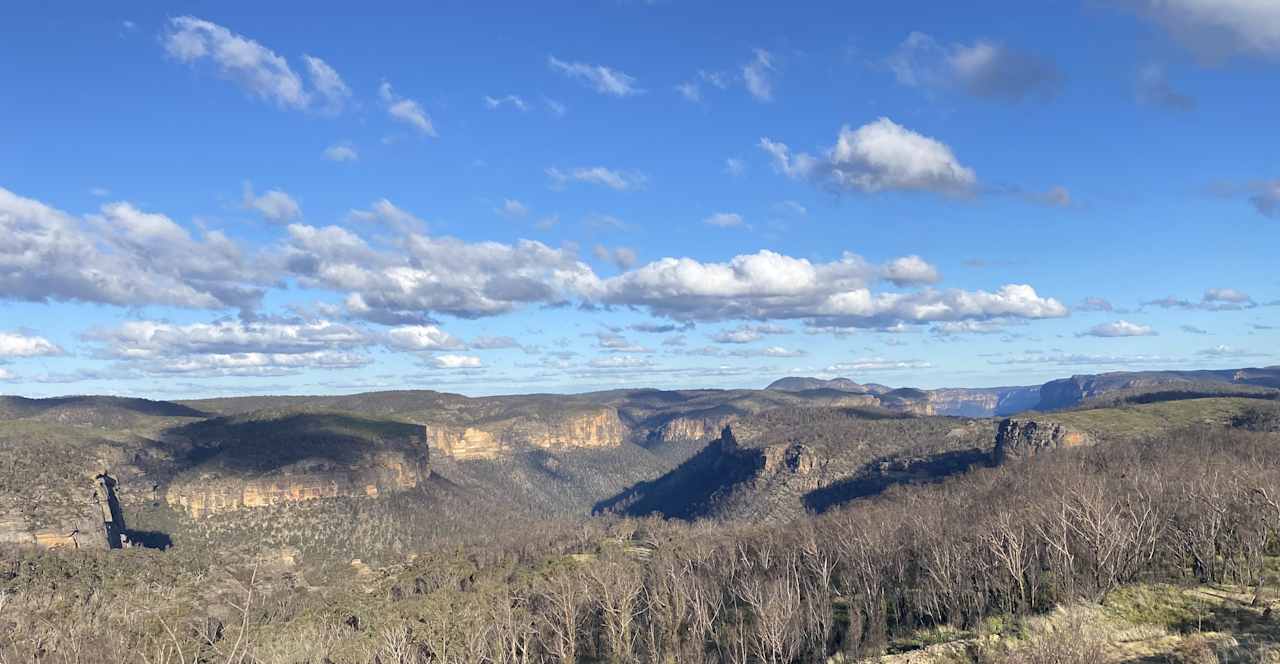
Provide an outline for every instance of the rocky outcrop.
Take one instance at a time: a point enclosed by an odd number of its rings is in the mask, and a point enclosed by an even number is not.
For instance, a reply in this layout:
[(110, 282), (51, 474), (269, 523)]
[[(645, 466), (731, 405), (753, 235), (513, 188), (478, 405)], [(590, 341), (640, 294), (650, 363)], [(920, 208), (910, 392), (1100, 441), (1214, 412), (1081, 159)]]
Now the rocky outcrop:
[(545, 449), (566, 448), (592, 448), (617, 447), (623, 443), (627, 435), (627, 430), (614, 408), (600, 408), (584, 413), (554, 418), (519, 418), (504, 433), (504, 442), (510, 445), (529, 445)]
[(788, 445), (774, 445), (765, 447), (762, 451), (762, 465), (755, 481), (775, 481), (780, 480), (794, 485), (797, 490), (805, 492), (817, 489), (822, 486), (821, 462), (816, 452), (803, 444), (796, 443)]
[(425, 448), (416, 459), (398, 451), (379, 451), (357, 467), (340, 467), (324, 459), (303, 461), (264, 476), (249, 478), (233, 475), (219, 476), (209, 472), (170, 485), (164, 496), (167, 504), (196, 518), (218, 513), (326, 498), (342, 497), (373, 498), (388, 492), (398, 492), (414, 488), (430, 475)]
[(428, 446), (451, 457), (462, 460), (492, 459), (510, 450), (528, 447), (547, 449), (592, 448), (616, 447), (622, 445), (629, 433), (614, 408), (599, 408), (552, 417), (530, 415), (470, 425), (425, 424)]
[(1052, 421), (1008, 418), (1002, 421), (998, 429), (993, 454), (993, 462), (998, 465), (1010, 461), (1030, 457), (1048, 450), (1075, 447), (1094, 444), (1094, 439), (1088, 433), (1072, 430), (1057, 422)]
[(488, 459), (496, 458), (501, 450), (501, 446), (495, 436), (488, 431), (475, 427), (467, 427), (432, 425), (426, 425), (426, 436), (429, 447), (453, 458), (461, 460)]
[(76, 509), (64, 513), (58, 518), (35, 522), (18, 507), (5, 511), (0, 511), (0, 543), (49, 549), (60, 548), (85, 549), (106, 549), (112, 541), (119, 542), (119, 532), (104, 531), (105, 523), (94, 495), (93, 486), (86, 483), (83, 488), (84, 499)]
[(680, 441), (697, 441), (715, 438), (727, 426), (739, 418), (731, 415), (704, 417), (677, 417), (663, 424), (653, 431), (650, 437), (651, 441), (666, 443)]

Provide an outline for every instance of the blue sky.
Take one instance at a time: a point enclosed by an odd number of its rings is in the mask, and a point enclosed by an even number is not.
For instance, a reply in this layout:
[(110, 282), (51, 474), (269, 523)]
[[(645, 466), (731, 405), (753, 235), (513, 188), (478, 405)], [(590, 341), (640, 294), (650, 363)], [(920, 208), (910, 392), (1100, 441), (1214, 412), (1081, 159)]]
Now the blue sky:
[(672, 0), (644, 2), (387, 5), (380, 16), (323, 8), (262, 14), (258, 3), (0, 9), (0, 258), (0, 391), (20, 394), (115, 393), (167, 398), (255, 392), (323, 393), (415, 387), (479, 394), (619, 387), (759, 387), (782, 375), (841, 375), (865, 382), (928, 387), (1032, 384), (1067, 374), (1125, 370), (1276, 365), (1280, 320), (1280, 139), (1274, 119), (1280, 106), (1280, 5), (1254, 0), (1133, 0), (944, 6), (930, 2), (719, 5)]

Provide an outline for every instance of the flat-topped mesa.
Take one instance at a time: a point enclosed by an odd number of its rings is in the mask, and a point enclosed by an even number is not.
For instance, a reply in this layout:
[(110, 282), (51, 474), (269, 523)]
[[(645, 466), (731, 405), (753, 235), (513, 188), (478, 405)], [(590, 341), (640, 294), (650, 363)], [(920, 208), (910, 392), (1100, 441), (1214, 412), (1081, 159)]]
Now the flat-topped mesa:
[(170, 485), (165, 496), (167, 504), (196, 518), (219, 513), (334, 497), (371, 498), (415, 488), (430, 475), (425, 450), (419, 459), (396, 451), (381, 451), (371, 454), (367, 462), (353, 468), (340, 468), (328, 460), (305, 460), (257, 478), (206, 476), (192, 478)]
[(993, 459), (997, 465), (1013, 460), (1027, 458), (1048, 450), (1091, 445), (1096, 441), (1089, 434), (1069, 429), (1061, 423), (1048, 420), (1037, 420), (1010, 418), (1002, 421), (997, 433)]
[(465, 425), (426, 424), (426, 438), (430, 447), (458, 460), (493, 459), (512, 450), (527, 447), (548, 449), (591, 448), (619, 447), (627, 439), (628, 431), (613, 407), (603, 407), (549, 417), (534, 415), (524, 415), (501, 420)]

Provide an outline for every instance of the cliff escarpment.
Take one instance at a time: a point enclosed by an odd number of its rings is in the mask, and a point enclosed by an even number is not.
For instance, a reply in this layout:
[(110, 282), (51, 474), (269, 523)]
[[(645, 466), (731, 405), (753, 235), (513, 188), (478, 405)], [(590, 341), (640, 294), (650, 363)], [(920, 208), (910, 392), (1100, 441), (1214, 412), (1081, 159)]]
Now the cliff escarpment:
[(626, 441), (630, 433), (619, 417), (616, 409), (605, 407), (558, 414), (537, 414), (477, 421), (471, 424), (446, 424), (428, 423), (424, 424), (426, 440), (431, 447), (459, 460), (494, 459), (504, 453), (521, 448), (560, 449), (583, 448), (593, 449), (618, 447)]
[(955, 416), (976, 417), (1007, 416), (1033, 408), (1040, 402), (1040, 387), (1017, 387), (973, 388), (949, 388), (928, 390), (928, 400), (932, 407), (934, 414)]
[(1083, 404), (1096, 406), (1119, 405), (1123, 403), (1145, 403), (1163, 400), (1216, 397), (1280, 398), (1280, 367), (1221, 370), (1117, 372), (1088, 375), (1077, 375), (1045, 383), (1040, 389), (1040, 400), (1035, 409), (1044, 411), (1070, 408)]
[(378, 452), (356, 466), (337, 466), (325, 459), (306, 460), (259, 476), (221, 475), (215, 472), (205, 472), (186, 477), (171, 484), (165, 493), (165, 501), (171, 507), (198, 518), (217, 513), (278, 505), (285, 503), (337, 497), (374, 498), (385, 493), (413, 489), (430, 474), (425, 454), (411, 456), (403, 452)]
[(279, 417), (257, 414), (248, 416), (216, 419), (187, 427), (180, 433), (193, 441), (188, 464), (168, 483), (163, 499), (171, 507), (196, 518), (215, 513), (336, 497), (375, 498), (383, 494), (413, 489), (430, 475), (427, 435), (422, 426), (375, 420), (368, 420), (345, 414), (296, 414)]
[(862, 403), (834, 403), (813, 405), (845, 406), (876, 406), (893, 411), (923, 416), (938, 415), (973, 417), (1005, 416), (1033, 408), (1040, 400), (1038, 386), (1022, 386), (983, 388), (947, 388), (924, 390), (909, 388), (892, 389), (876, 384), (860, 384), (845, 378), (838, 378), (827, 380), (804, 377), (788, 377), (773, 382), (765, 389), (814, 396), (819, 392), (843, 393), (851, 397), (861, 397)]

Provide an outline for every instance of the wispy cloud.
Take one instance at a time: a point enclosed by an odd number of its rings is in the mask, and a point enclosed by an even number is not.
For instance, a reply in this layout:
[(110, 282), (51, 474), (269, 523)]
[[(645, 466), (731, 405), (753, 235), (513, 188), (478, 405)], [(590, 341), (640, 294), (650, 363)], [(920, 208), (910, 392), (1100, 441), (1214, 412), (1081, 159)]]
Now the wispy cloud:
[(718, 212), (709, 216), (702, 221), (706, 224), (723, 228), (741, 226), (745, 222), (741, 214), (728, 212)]
[(578, 182), (602, 186), (619, 191), (624, 191), (642, 188), (647, 181), (646, 177), (639, 173), (619, 171), (600, 166), (563, 169), (554, 166), (545, 170), (552, 183), (553, 187), (561, 188), (572, 182)]
[(776, 71), (773, 61), (773, 56), (769, 51), (757, 48), (751, 61), (744, 65), (742, 69), (743, 80), (748, 91), (754, 98), (760, 101), (772, 101), (774, 93), (774, 80)]
[(386, 108), (388, 115), (394, 119), (410, 126), (425, 136), (434, 137), (438, 136), (437, 132), (432, 121), (420, 104), (416, 100), (400, 97), (395, 93), (390, 83), (384, 81), (379, 88), (379, 96)]
[(1009, 102), (1018, 102), (1031, 97), (1048, 98), (1056, 94), (1063, 77), (1054, 63), (1037, 55), (1012, 48), (997, 42), (982, 40), (969, 44), (942, 45), (926, 34), (913, 31), (885, 62), (902, 85), (932, 89), (956, 88), (974, 97)]
[(639, 94), (644, 91), (637, 87), (635, 78), (621, 71), (603, 65), (564, 61), (548, 55), (548, 66), (553, 70), (573, 79), (579, 80), (601, 94), (622, 98)]
[(339, 143), (331, 145), (324, 150), (323, 155), (326, 160), (337, 162), (343, 162), (356, 161), (360, 158), (354, 145), (347, 143)]
[(187, 64), (211, 63), (223, 77), (234, 82), (249, 93), (283, 108), (302, 109), (310, 108), (334, 112), (341, 111), (351, 96), (351, 91), (337, 71), (320, 57), (304, 55), (303, 60), (311, 85), (307, 86), (303, 79), (289, 64), (286, 58), (256, 41), (209, 21), (190, 16), (171, 18), (160, 38), (169, 57)]
[(521, 97), (517, 95), (509, 94), (501, 97), (485, 96), (483, 99), (486, 108), (490, 110), (497, 110), (505, 107), (509, 107), (519, 111), (527, 111), (530, 107), (528, 103)]

